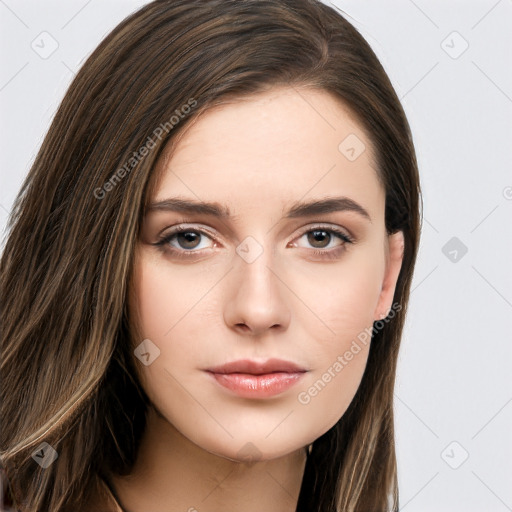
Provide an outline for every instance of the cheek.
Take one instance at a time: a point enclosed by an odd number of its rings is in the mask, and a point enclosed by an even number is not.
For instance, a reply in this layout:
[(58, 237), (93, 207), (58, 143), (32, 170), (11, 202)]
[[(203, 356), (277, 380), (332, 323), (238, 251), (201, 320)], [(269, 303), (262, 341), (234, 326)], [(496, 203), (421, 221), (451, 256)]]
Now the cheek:
[(338, 264), (320, 266), (312, 270), (292, 269), (288, 275), (288, 281), (296, 294), (307, 307), (303, 314), (297, 315), (310, 340), (326, 340), (327, 346), (335, 349), (367, 327), (372, 325), (374, 313), (381, 292), (384, 269), (384, 255), (372, 250), (349, 253), (346, 259)]
[[(183, 269), (174, 269), (154, 261), (152, 257), (146, 256), (138, 261), (135, 271), (134, 290), (130, 304), (130, 310), (132, 314), (136, 313), (141, 329), (141, 339), (134, 342), (136, 346), (145, 339), (149, 339), (159, 350), (158, 357), (147, 366), (136, 361), (141, 382), (149, 396), (154, 399), (159, 390), (178, 386), (173, 377), (178, 369), (191, 369), (197, 367), (201, 352), (201, 346), (210, 320), (202, 314), (197, 314), (201, 307), (201, 298), (205, 292), (204, 287), (197, 286), (203, 277), (196, 275), (188, 279)], [(180, 383), (186, 376), (186, 372), (180, 376)]]
[(312, 372), (297, 393), (297, 401), (300, 405), (299, 415), (310, 422), (310, 428), (313, 433), (313, 438), (318, 438), (338, 422), (347, 410), (359, 387), (367, 361), (369, 348), (369, 338), (365, 344), (356, 338), (350, 342), (339, 344), (338, 348), (326, 357), (325, 363)]
[[(223, 269), (216, 272), (211, 267), (187, 266), (173, 266), (158, 260), (150, 254), (144, 254), (137, 262), (134, 278), (134, 291), (132, 298), (130, 311), (137, 314), (141, 330), (141, 341), (148, 338), (159, 348), (159, 356), (149, 365), (142, 364), (136, 359), (140, 381), (152, 402), (166, 410), (170, 404), (183, 404), (191, 402), (186, 390), (195, 388), (195, 379), (199, 369), (207, 367), (210, 362), (219, 360), (219, 348), (215, 343), (219, 338), (219, 314), (222, 319), (222, 304), (218, 299), (218, 290), (215, 286)], [(177, 420), (182, 407), (180, 406), (176, 417), (172, 413), (168, 416)]]
[[(204, 277), (199, 274), (190, 270), (190, 276), (181, 268), (175, 268), (154, 262), (152, 258), (146, 257), (146, 259), (139, 262), (136, 274), (135, 297), (134, 302), (143, 331), (144, 337), (158, 339), (164, 341), (172, 338), (176, 330), (180, 328), (180, 324), (187, 323), (191, 319), (187, 316), (194, 311), (205, 292), (209, 287), (204, 284)], [(194, 318), (198, 323), (202, 318)]]
[(327, 273), (327, 266), (324, 272), (315, 271), (315, 279), (303, 279), (295, 281), (302, 297), (308, 297), (309, 303), (314, 306), (316, 315), (301, 315), (302, 329), (308, 333), (307, 337), (313, 346), (303, 348), (313, 354), (314, 367), (298, 391), (297, 400), (306, 416), (323, 419), (316, 422), (317, 435), (321, 435), (334, 425), (344, 413), (352, 400), (358, 388), (365, 369), (370, 345), (374, 313), (380, 294), (385, 263), (383, 252), (381, 259), (375, 257), (376, 252), (368, 251), (346, 260), (345, 265), (333, 266)]
[[(186, 269), (178, 267), (174, 268), (155, 261), (148, 255), (138, 261), (135, 274), (134, 291), (131, 304), (131, 313), (136, 311), (139, 320), (142, 338), (151, 340), (159, 350), (158, 356), (148, 365), (142, 364), (136, 359), (138, 377), (151, 402), (164, 413), (167, 420), (185, 432), (190, 429), (189, 423), (206, 423), (210, 429), (216, 426), (207, 424), (209, 418), (202, 410), (196, 411), (197, 404), (188, 390), (195, 390), (194, 375), (205, 353), (205, 339), (210, 322), (202, 309), (205, 291), (211, 288), (207, 277), (199, 275), (197, 271), (188, 277)], [(189, 411), (195, 411), (196, 416), (189, 417)]]

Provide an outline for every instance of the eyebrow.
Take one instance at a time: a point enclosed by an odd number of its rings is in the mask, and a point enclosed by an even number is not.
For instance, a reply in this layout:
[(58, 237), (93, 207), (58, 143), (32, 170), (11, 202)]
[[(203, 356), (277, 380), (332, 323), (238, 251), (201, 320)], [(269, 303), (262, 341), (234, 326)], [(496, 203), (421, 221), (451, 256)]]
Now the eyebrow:
[[(286, 213), (285, 218), (291, 219), (300, 218), (343, 211), (355, 212), (371, 222), (371, 218), (366, 209), (352, 199), (343, 197), (334, 197), (309, 201), (309, 202), (300, 201), (293, 203)], [(188, 214), (200, 214), (212, 216), (225, 220), (229, 219), (231, 215), (229, 208), (216, 202), (207, 202), (181, 198), (169, 198), (149, 204), (146, 209), (145, 214), (154, 211), (171, 211), (180, 212)]]
[(314, 200), (309, 202), (298, 202), (294, 203), (285, 216), (288, 218), (297, 218), (311, 216), (315, 215), (332, 213), (340, 211), (349, 211), (357, 213), (371, 222), (370, 216), (366, 209), (352, 199), (345, 197), (335, 197), (318, 200)]

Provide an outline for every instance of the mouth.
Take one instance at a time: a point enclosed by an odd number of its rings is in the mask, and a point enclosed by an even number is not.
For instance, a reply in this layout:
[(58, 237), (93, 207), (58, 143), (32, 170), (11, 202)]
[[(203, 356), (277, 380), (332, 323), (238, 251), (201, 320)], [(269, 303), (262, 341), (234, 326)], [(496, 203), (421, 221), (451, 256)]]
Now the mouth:
[(259, 362), (251, 360), (239, 360), (205, 370), (217, 383), (239, 396), (245, 398), (268, 398), (282, 393), (290, 388), (300, 380), (308, 370), (290, 361), (275, 359), (270, 359), (264, 362)]

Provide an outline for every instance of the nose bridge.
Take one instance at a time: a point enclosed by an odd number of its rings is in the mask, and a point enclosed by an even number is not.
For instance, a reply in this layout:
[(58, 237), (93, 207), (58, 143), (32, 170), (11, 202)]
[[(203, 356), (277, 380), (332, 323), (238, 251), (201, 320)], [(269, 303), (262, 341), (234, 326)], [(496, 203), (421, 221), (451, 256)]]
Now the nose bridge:
[(276, 277), (272, 269), (274, 265), (272, 256), (269, 250), (266, 250), (253, 261), (249, 262), (242, 258), (235, 264), (235, 268), (238, 270), (237, 274), (240, 286), (246, 289), (252, 293), (268, 293), (277, 291), (271, 289), (275, 287)]
[(249, 236), (240, 243), (236, 250), (237, 255), (234, 263), (233, 282), (234, 289), (226, 309), (226, 320), (232, 327), (243, 324), (255, 334), (260, 333), (269, 328), (275, 326), (285, 327), (289, 323), (290, 313), (285, 300), (283, 286), (275, 270), (274, 252), (272, 248)]

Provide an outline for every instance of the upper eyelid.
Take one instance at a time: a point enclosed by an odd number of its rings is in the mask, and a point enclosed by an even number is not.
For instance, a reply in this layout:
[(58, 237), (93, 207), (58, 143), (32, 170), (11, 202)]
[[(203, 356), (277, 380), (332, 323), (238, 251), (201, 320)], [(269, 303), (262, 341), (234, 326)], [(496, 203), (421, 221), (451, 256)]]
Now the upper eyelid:
[(181, 224), (174, 225), (167, 234), (160, 235), (159, 238), (162, 239), (168, 238), (175, 235), (183, 232), (194, 231), (200, 232), (201, 234), (205, 234), (210, 235), (213, 240), (217, 240), (218, 239), (213, 232), (203, 226), (199, 227), (193, 226), (184, 226), (185, 223), (179, 223)]

